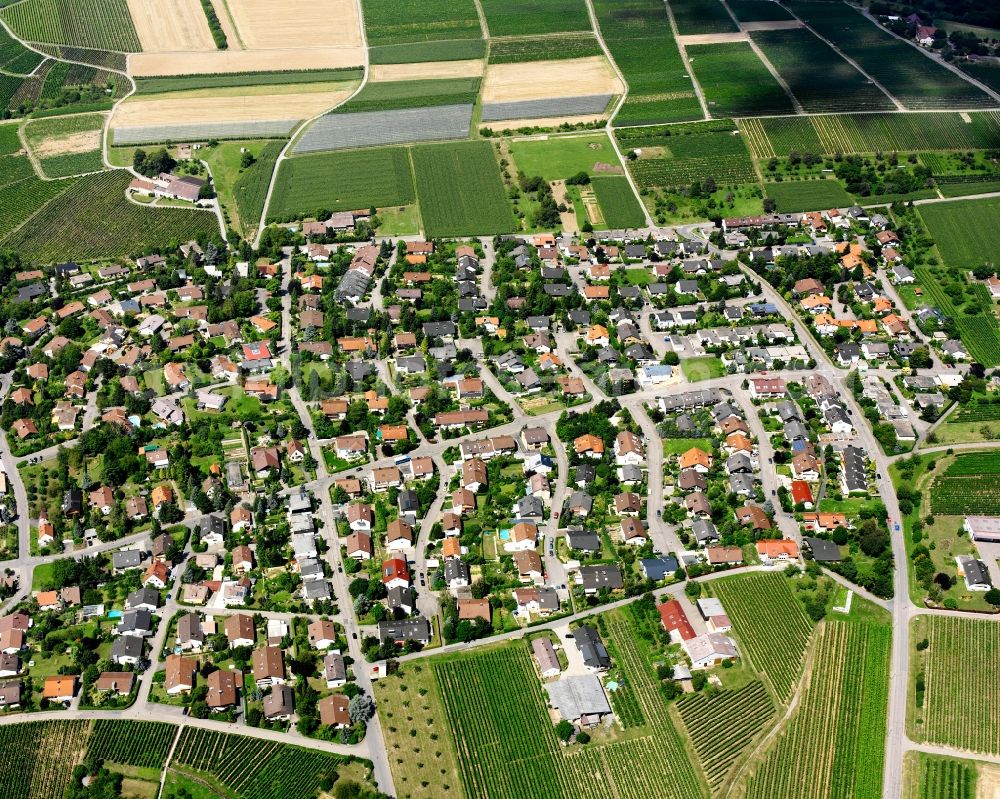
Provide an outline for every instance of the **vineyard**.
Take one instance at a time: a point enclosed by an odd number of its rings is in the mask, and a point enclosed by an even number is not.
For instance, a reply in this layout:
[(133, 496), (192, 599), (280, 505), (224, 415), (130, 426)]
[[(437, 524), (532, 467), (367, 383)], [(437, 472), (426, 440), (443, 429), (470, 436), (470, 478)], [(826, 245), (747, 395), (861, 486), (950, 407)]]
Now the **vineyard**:
[[(926, 626), (929, 645), (924, 654), (925, 674), (925, 693), (922, 706), (923, 724), (915, 726), (916, 733), (922, 740), (980, 752), (1000, 754), (1000, 627), (995, 621), (935, 616), (920, 619)], [(975, 712), (967, 712), (970, 698), (974, 698)]]
[(39, 161), (45, 174), (50, 177), (65, 177), (104, 169), (100, 150), (101, 132), (106, 117), (101, 114), (78, 114), (70, 116), (29, 121), (24, 128), (24, 134), (29, 146)]
[(94, 723), (88, 742), (87, 755), (93, 758), (112, 761), (120, 764), (146, 768), (161, 768), (165, 762), (178, 728), (174, 724), (158, 722), (107, 720), (98, 719)]
[(389, 64), (480, 59), (486, 55), (486, 41), (480, 38), (481, 33), (477, 26), (474, 34), (477, 38), (386, 44), (369, 47), (370, 64)]
[(651, 187), (680, 187), (712, 177), (719, 186), (757, 182), (753, 163), (744, 141), (732, 122), (724, 120), (710, 122), (664, 127), (620, 129), (615, 133), (624, 152), (634, 149), (642, 149), (642, 157), (628, 161), (628, 167), (640, 188)]
[(214, 732), (198, 728), (186, 727), (177, 744), (171, 764), (210, 774), (229, 788), (242, 799), (313, 799), (320, 783), (326, 777), (334, 777), (338, 767), (345, 762), (343, 758), (320, 751), (238, 735)]
[(976, 799), (977, 769), (975, 763), (964, 760), (929, 755), (922, 753), (912, 753), (916, 767), (909, 772), (910, 778), (909, 790), (904, 792), (905, 799)]
[[(535, 670), (525, 645), (519, 642), (434, 661), (433, 667), (453, 733), (466, 795), (494, 799), (605, 799), (613, 795), (638, 799), (657, 797), (690, 798), (706, 796), (647, 664), (636, 643), (634, 628), (617, 612), (606, 617), (610, 641), (620, 659), (619, 665), (633, 689), (650, 732), (645, 735), (564, 751), (558, 743)], [(655, 768), (637, 768), (637, 764), (655, 764)]]
[(888, 624), (869, 621), (827, 621), (817, 632), (816, 653), (812, 671), (798, 707), (761, 761), (752, 768), (746, 782), (746, 799), (824, 799), (828, 798), (877, 799), (881, 798), (888, 697), (888, 672), (892, 630)]
[(469, 105), (476, 103), (480, 82), (479, 78), (451, 78), (420, 80), (367, 83), (359, 93), (333, 111), (334, 114), (379, 111), (462, 104)]
[(943, 475), (937, 478), (931, 488), (931, 508), (933, 513), (943, 515), (1000, 515), (1000, 460), (992, 453), (959, 454)]
[(22, 75), (29, 75), (42, 61), (44, 57), (37, 53), (24, 47), (21, 43), (10, 36), (5, 29), (0, 28), (0, 70), (10, 73)]
[(74, 766), (83, 760), (90, 723), (82, 720), (61, 721), (41, 721), (4, 725), (0, 726), (0, 750), (4, 764), (0, 770), (0, 798), (5, 799), (62, 799)]
[(284, 142), (277, 141), (266, 144), (252, 165), (242, 171), (233, 186), (233, 191), (239, 228), (245, 236), (251, 236), (255, 232), (260, 220), (275, 164), (278, 156), (284, 146)]
[(995, 102), (983, 92), (943, 66), (930, 60), (916, 47), (893, 36), (847, 5), (838, 3), (813, 3), (796, 0), (788, 4), (791, 11), (804, 20), (822, 36), (830, 41), (909, 108), (926, 109), (949, 107), (969, 108), (995, 106)]
[(739, 30), (724, 6), (717, 0), (669, 0), (669, 6), (673, 14), (679, 34), (683, 36), (688, 35), (735, 32)]
[(743, 655), (749, 659), (755, 671), (766, 676), (781, 701), (787, 701), (791, 695), (793, 685), (801, 672), (805, 653), (812, 630), (812, 626), (801, 605), (793, 595), (787, 578), (778, 574), (761, 574), (720, 580), (713, 584), (713, 588), (733, 621), (735, 635), (741, 645)]
[(20, 38), (30, 42), (39, 42), (125, 52), (139, 52), (141, 47), (125, 0), (23, 0), (0, 11), (0, 16)]
[(740, 22), (750, 22), (779, 20), (780, 21), (792, 19), (791, 15), (780, 5), (770, 0), (730, 0), (729, 7)]
[[(181, 209), (151, 208), (134, 204), (125, 197), (125, 189), (131, 179), (131, 174), (122, 169), (81, 178), (45, 205), (29, 223), (3, 241), (4, 245), (19, 251), (23, 258), (49, 262), (69, 258), (119, 257), (218, 233), (218, 222), (212, 212)], [(7, 197), (0, 207), (0, 231), (2, 226)]]
[(507, 38), (490, 41), (489, 64), (515, 63), (548, 60), (572, 59), (596, 56), (600, 56), (603, 52), (596, 38), (589, 33), (570, 36)]
[(0, 156), (10, 155), (18, 152), (21, 148), (21, 144), (18, 135), (18, 125), (15, 123), (0, 123)]
[(584, 0), (523, 0), (515, 4), (505, 0), (481, 0), (481, 5), (487, 24), (490, 37), (517, 36), (522, 35), (580, 31), (591, 31), (591, 26)]
[(425, 145), (412, 148), (411, 153), (415, 175), (416, 189), (426, 236), (433, 237), (511, 232), (516, 226), (500, 177), (499, 166), (489, 143), (477, 141), (443, 145)]
[(687, 46), (688, 55), (696, 65), (695, 72), (699, 83), (705, 96), (708, 109), (713, 116), (727, 116), (789, 114), (795, 111), (787, 93), (768, 70), (747, 42), (732, 42), (728, 43)]
[(990, 401), (974, 401), (970, 404), (959, 406), (956, 411), (948, 416), (946, 423), (978, 422), (1000, 421), (1000, 402)]
[[(914, 271), (925, 293), (942, 312), (953, 319), (964, 344), (973, 358), (985, 366), (1000, 365), (1000, 323), (993, 314), (982, 312), (990, 307), (990, 300), (979, 291), (982, 286), (965, 282), (963, 274), (957, 270), (950, 270), (942, 268), (917, 267)], [(971, 292), (972, 304), (970, 312), (966, 312), (968, 300), (966, 290)], [(962, 298), (962, 305), (958, 305), (953, 297)], [(962, 294), (955, 290), (955, 286), (961, 286)]]
[(53, 181), (44, 181), (32, 175), (20, 181), (3, 187), (0, 197), (0, 241), (49, 202), (73, 185), (77, 179), (69, 179)]
[[(890, 110), (894, 107), (890, 99), (828, 45), (807, 29), (793, 29), (753, 32), (752, 38), (788, 85), (790, 90), (807, 113), (818, 113), (857, 110)], [(808, 58), (803, 58), (803, 53), (810, 53)]]
[(422, 0), (418, 3), (401, 4), (393, 0), (365, 0), (362, 4), (367, 41), (369, 45), (396, 44), (411, 42), (434, 42), (453, 39), (481, 39), (482, 33), (474, 0)]
[(702, 119), (702, 109), (695, 95), (692, 82), (688, 76), (662, 2), (654, 0), (593, 0), (594, 11), (606, 44), (629, 87), (628, 95), (615, 119), (616, 125), (637, 125)]
[(1000, 213), (1000, 199), (983, 199), (925, 205), (920, 208), (920, 215), (935, 241), (946, 266), (973, 268), (995, 261), (1000, 247), (1000, 228), (994, 223)]
[(732, 766), (760, 732), (767, 726), (774, 713), (772, 701), (763, 683), (753, 682), (738, 690), (721, 692), (711, 696), (701, 693), (687, 695), (678, 700), (677, 709), (691, 738), (700, 763), (714, 792), (719, 787)]

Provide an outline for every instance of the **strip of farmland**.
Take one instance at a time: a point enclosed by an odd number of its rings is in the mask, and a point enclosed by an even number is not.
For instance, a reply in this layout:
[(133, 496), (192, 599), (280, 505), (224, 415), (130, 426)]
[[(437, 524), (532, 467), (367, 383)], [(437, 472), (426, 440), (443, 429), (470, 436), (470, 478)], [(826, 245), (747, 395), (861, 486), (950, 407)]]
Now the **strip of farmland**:
[(208, 138), (231, 139), (264, 138), (287, 136), (299, 121), (298, 119), (281, 120), (200, 123), (167, 125), (115, 127), (113, 131), (113, 144), (118, 145), (149, 144), (170, 141), (178, 142), (187, 141), (195, 141)]
[(468, 135), (472, 117), (473, 106), (469, 104), (347, 114), (332, 114), (321, 117), (310, 126), (294, 147), (294, 153), (302, 153), (409, 142), (460, 139)]
[(601, 94), (585, 96), (554, 98), (513, 102), (484, 104), (482, 114), (482, 122), (514, 119), (523, 119), (594, 114), (603, 114), (614, 95)]
[(773, 76), (746, 42), (725, 43), (687, 46), (687, 52), (705, 96), (710, 113), (714, 116), (727, 116), (789, 114), (794, 112), (794, 107), (787, 93)]

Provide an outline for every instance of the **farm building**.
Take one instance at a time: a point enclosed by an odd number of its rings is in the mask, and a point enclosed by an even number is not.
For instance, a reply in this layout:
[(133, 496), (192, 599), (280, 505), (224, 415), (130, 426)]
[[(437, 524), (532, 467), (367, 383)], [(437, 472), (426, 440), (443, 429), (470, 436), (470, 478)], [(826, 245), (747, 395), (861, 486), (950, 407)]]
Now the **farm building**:
[(963, 525), (965, 531), (969, 533), (972, 538), (977, 541), (994, 542), (1000, 542), (1000, 517), (980, 516), (966, 516)]
[(738, 652), (732, 640), (721, 633), (711, 633), (683, 641), (682, 646), (692, 662), (692, 669), (708, 668), (716, 665), (724, 661), (738, 657)]
[(550, 704), (557, 709), (563, 719), (584, 727), (594, 726), (605, 716), (612, 712), (602, 685), (598, 677), (593, 675), (568, 677), (548, 685)]
[(537, 662), (542, 678), (548, 678), (558, 675), (561, 671), (561, 666), (557, 655), (551, 641), (548, 637), (540, 637), (532, 640), (531, 644), (533, 653)]

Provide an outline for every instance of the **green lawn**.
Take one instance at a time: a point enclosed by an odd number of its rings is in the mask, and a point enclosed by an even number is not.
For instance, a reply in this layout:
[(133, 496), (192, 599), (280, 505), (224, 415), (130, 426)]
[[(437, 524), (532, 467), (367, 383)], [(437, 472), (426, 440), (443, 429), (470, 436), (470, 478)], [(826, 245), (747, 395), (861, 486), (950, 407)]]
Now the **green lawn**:
[(681, 359), (681, 369), (689, 382), (695, 382), (725, 376), (727, 372), (720, 358), (713, 356), (705, 356)]
[(620, 163), (605, 133), (579, 136), (556, 136), (543, 139), (511, 140), (509, 148), (518, 169), (530, 177), (539, 176), (549, 181), (566, 179), (582, 171), (594, 174), (595, 163), (609, 164), (621, 168)]

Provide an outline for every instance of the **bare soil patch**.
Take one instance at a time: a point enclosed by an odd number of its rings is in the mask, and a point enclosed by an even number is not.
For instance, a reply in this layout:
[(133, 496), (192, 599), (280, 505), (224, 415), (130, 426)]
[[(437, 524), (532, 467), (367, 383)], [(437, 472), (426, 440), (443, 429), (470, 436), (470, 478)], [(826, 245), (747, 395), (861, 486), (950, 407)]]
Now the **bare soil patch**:
[(147, 52), (214, 51), (216, 47), (207, 23), (206, 17), (199, 0), (127, 0), (129, 11), (143, 50)]
[(624, 88), (605, 57), (597, 56), (585, 58), (538, 62), (490, 65), (486, 71), (482, 101), (490, 103), (605, 94), (620, 94)]
[(799, 20), (776, 20), (770, 21), (745, 22), (740, 24), (741, 30), (745, 32), (775, 30), (784, 30), (801, 28), (805, 25)]
[(745, 41), (749, 38), (744, 32), (728, 32), (726, 33), (703, 34), (680, 36), (677, 37), (677, 42), (685, 46), (690, 45), (712, 44)]
[(364, 62), (364, 49), (360, 47), (322, 47), (313, 49), (292, 48), (261, 50), (230, 50), (185, 54), (182, 59), (177, 53), (140, 53), (130, 55), (128, 61), (129, 72), (134, 77), (163, 76), (193, 74), (217, 74), (239, 72), (263, 72), (341, 68), (361, 66)]
[(1000, 766), (986, 763), (979, 763), (979, 770), (976, 793), (976, 799), (1000, 799)]
[(484, 70), (484, 63), (481, 59), (460, 61), (401, 64), (372, 65), (369, 70), (369, 81), (374, 82), (402, 81), (407, 80), (470, 77), (478, 77), (482, 75)]
[(515, 130), (522, 128), (541, 127), (539, 128), (556, 127), (564, 123), (572, 124), (593, 122), (605, 119), (605, 115), (585, 115), (576, 116), (541, 118), (534, 118), (514, 120), (494, 121), (482, 123), (480, 127), (487, 127), (494, 131)]
[(101, 144), (102, 131), (98, 129), (76, 133), (64, 137), (44, 139), (31, 149), (38, 158), (46, 158), (54, 156), (87, 152), (100, 148)]
[(267, 49), (285, 47), (291, 44), (301, 47), (361, 46), (362, 40), (357, 0), (227, 0), (234, 22), (247, 49)]
[(560, 180), (551, 183), (554, 199), (558, 205), (565, 204), (571, 209), (564, 212), (560, 212), (560, 218), (562, 226), (565, 232), (570, 233), (575, 233), (579, 231), (576, 213), (570, 205), (565, 182)]

